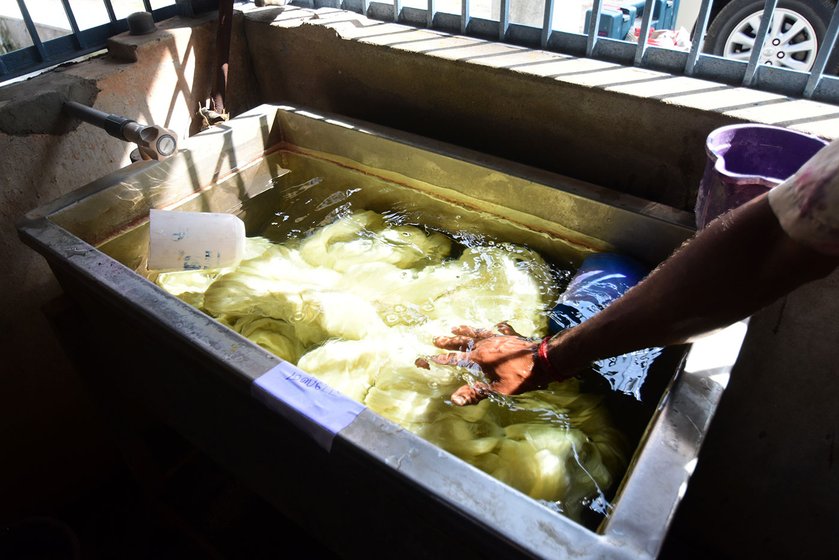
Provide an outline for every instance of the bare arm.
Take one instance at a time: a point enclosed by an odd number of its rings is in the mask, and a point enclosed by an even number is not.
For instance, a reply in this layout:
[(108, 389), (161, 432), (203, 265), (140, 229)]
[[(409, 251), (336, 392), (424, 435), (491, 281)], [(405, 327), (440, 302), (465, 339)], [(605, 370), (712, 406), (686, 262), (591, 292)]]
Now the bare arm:
[(594, 360), (652, 346), (664, 346), (688, 341), (692, 337), (726, 326), (753, 313), (801, 285), (829, 274), (839, 263), (839, 258), (820, 253), (791, 239), (781, 228), (764, 195), (719, 218), (682, 247), (640, 283), (600, 313), (549, 343), (549, 356), (552, 363), (560, 367), (580, 368)]
[[(784, 232), (764, 195), (718, 219), (685, 244), (644, 280), (591, 319), (554, 337), (547, 345), (552, 371), (534, 371), (535, 343), (517, 337), (501, 336), (474, 338), (466, 331), (455, 331), (456, 336), (439, 338), (434, 342), (443, 349), (460, 350), (434, 359), (439, 363), (455, 364), (459, 360), (468, 360), (479, 364), (492, 381), (491, 386), (463, 387), (451, 397), (456, 404), (477, 403), (490, 389), (504, 393), (517, 393), (578, 371), (593, 361), (643, 348), (684, 342), (695, 336), (727, 325), (751, 314), (802, 284), (825, 276), (839, 264), (839, 257), (822, 254), (792, 239)], [(470, 347), (469, 355), (462, 352)]]

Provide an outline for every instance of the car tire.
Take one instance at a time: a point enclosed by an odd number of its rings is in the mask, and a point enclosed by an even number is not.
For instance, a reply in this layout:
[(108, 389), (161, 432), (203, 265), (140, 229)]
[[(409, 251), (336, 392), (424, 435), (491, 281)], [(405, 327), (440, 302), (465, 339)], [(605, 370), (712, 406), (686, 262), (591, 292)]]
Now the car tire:
[[(817, 50), (823, 43), (825, 32), (833, 11), (833, 4), (828, 0), (780, 0), (775, 11), (774, 19), (783, 18), (779, 23), (773, 22), (767, 38), (768, 56), (761, 56), (761, 63), (806, 71), (811, 69), (815, 60)], [(764, 5), (764, 0), (734, 0), (721, 9), (709, 26), (705, 40), (704, 51), (715, 55), (748, 61), (751, 51), (749, 39), (754, 37)], [(785, 39), (780, 32), (789, 30), (794, 23), (800, 25), (801, 29), (795, 36)], [(816, 47), (811, 49), (802, 48), (801, 43), (812, 43)], [(778, 43), (771, 44), (774, 38)], [(830, 63), (829, 68), (835, 67)]]

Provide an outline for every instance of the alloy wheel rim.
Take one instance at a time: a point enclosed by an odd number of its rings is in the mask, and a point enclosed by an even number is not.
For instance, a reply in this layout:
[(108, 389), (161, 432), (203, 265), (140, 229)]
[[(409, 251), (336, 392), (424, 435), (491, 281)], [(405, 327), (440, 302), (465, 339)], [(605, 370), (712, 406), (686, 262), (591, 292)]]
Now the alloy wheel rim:
[[(808, 71), (813, 67), (818, 47), (818, 41), (815, 30), (809, 20), (794, 10), (779, 7), (775, 11), (759, 61), (762, 64), (804, 71)], [(725, 42), (723, 56), (730, 59), (749, 61), (764, 10), (760, 10), (744, 18), (734, 28)]]

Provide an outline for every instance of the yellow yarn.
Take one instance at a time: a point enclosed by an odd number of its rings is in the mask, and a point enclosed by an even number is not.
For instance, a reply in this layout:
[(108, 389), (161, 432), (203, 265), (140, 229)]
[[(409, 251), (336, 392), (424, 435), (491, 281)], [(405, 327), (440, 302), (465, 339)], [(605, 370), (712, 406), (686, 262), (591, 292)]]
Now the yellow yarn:
[(525, 336), (543, 336), (547, 331), (546, 311), (558, 295), (547, 263), (534, 251), (507, 243), (470, 247), (453, 259), (450, 238), (411, 226), (390, 226), (380, 214), (367, 211), (353, 214), (313, 232), (309, 237), (279, 245), (257, 238), (248, 239), (248, 257), (234, 270), (160, 273), (157, 283), (270, 351), (373, 410), (532, 497), (557, 503), (568, 516), (578, 519), (586, 500), (608, 489), (625, 467), (624, 437), (612, 427), (600, 396), (581, 393), (576, 379), (553, 384), (547, 389), (460, 408), (449, 403), (449, 395), (464, 382), (463, 371), (437, 365), (428, 370), (415, 367), (415, 358), (440, 352), (430, 341), (456, 325), (490, 326), (504, 319)]

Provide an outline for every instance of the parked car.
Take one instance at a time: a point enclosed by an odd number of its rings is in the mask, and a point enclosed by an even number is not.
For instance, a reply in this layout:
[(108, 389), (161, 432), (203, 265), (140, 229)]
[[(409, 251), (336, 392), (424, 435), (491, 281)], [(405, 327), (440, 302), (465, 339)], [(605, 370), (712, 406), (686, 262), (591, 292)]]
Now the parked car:
[[(824, 37), (837, 0), (779, 0), (769, 30), (759, 63), (804, 71), (812, 70), (818, 50), (824, 44)], [(746, 61), (750, 58), (763, 13), (766, 0), (714, 0), (712, 7), (704, 45), (705, 53)], [(618, 39), (629, 38), (633, 31), (637, 35), (645, 5), (645, 0), (604, 0), (598, 35)], [(657, 30), (675, 30), (677, 25), (688, 26), (695, 25), (695, 20), (689, 21), (699, 12), (701, 0), (656, 0), (653, 5), (654, 13), (651, 24)], [(591, 12), (588, 8), (580, 28), (587, 33)], [(831, 70), (839, 69), (839, 64), (832, 63), (827, 67)], [(686, 10), (682, 18), (679, 12)]]
[[(823, 45), (825, 33), (837, 0), (780, 0), (775, 10), (765, 45), (759, 63), (798, 70), (808, 71), (813, 67), (818, 49)], [(729, 58), (749, 61), (764, 7), (764, 0), (723, 0), (714, 3), (705, 41), (704, 52)]]

